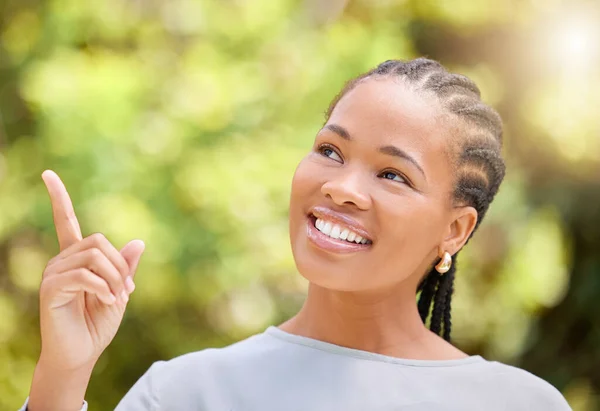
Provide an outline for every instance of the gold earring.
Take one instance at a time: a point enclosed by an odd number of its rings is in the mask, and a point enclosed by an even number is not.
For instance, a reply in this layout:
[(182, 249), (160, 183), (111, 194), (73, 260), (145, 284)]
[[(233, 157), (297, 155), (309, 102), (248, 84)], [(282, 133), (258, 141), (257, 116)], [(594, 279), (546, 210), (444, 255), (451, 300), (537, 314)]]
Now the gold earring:
[(437, 271), (441, 274), (443, 274), (450, 270), (452, 263), (452, 259), (451, 255), (447, 252), (445, 252), (441, 261), (435, 267)]

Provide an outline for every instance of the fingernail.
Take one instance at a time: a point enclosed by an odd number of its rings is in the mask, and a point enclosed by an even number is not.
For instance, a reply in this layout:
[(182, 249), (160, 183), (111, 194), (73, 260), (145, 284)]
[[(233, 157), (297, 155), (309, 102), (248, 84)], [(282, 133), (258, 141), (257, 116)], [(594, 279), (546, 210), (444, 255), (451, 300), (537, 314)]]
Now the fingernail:
[(121, 294), (121, 298), (125, 303), (128, 302), (129, 298), (125, 290), (122, 290)]
[(134, 291), (135, 287), (135, 285), (131, 277), (129, 275), (126, 279), (125, 283), (128, 293), (132, 293)]
[(109, 305), (110, 305), (114, 304), (117, 300), (117, 298), (111, 293), (109, 296)]

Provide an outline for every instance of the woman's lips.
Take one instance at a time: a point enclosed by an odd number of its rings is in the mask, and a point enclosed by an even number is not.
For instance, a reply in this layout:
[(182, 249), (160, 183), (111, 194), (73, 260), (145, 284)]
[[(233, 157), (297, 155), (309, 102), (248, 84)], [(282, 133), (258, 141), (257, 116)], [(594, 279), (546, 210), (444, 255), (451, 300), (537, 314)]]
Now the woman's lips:
[(315, 217), (323, 219), (347, 228), (364, 238), (369, 239), (372, 243), (373, 237), (367, 232), (366, 228), (353, 218), (346, 214), (338, 212), (330, 208), (323, 206), (314, 206), (310, 211), (309, 215)]
[(332, 252), (342, 254), (368, 250), (373, 244), (359, 244), (348, 242), (349, 241), (335, 239), (328, 236), (319, 231), (315, 226), (316, 218), (312, 215), (307, 217), (307, 235), (310, 242), (319, 248)]

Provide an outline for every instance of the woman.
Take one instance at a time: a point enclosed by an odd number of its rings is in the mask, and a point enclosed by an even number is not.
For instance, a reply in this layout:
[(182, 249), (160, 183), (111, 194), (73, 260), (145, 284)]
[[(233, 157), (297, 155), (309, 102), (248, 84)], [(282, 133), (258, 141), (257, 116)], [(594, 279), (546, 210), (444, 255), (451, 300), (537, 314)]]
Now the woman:
[[(505, 167), (501, 156), (502, 124), (498, 113), (481, 102), (478, 87), (465, 76), (449, 73), (436, 61), (420, 58), (409, 62), (390, 60), (349, 82), (332, 103), (310, 153), (298, 165), (292, 183), (289, 224), (292, 249), (298, 270), (310, 283), (306, 301), (297, 315), (282, 324), (227, 347), (196, 352), (153, 364), (118, 404), (118, 411), (169, 410), (239, 411), (244, 410), (402, 410), (406, 411), (445, 410), (570, 410), (568, 404), (552, 385), (523, 370), (467, 354), (450, 344), (451, 321), (450, 310), (457, 255), (480, 224), (504, 177)], [(61, 252), (48, 263), (40, 289), (42, 348), (28, 400), (30, 411), (86, 409), (84, 395), (94, 364), (116, 333), (133, 286), (132, 279), (144, 246), (136, 239), (118, 251), (99, 233), (83, 239), (66, 190), (56, 175), (48, 171), (43, 176), (50, 194)], [(425, 326), (433, 302), (429, 330)]]

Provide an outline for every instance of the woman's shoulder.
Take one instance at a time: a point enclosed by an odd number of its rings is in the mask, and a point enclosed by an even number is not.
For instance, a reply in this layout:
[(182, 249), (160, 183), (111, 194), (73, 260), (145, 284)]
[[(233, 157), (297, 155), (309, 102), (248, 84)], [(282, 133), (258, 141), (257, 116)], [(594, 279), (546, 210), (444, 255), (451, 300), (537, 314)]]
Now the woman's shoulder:
[(159, 361), (155, 362), (152, 367), (155, 374), (162, 374), (171, 378), (175, 376), (184, 376), (189, 372), (193, 372), (197, 377), (201, 372), (209, 373), (214, 377), (216, 373), (224, 373), (241, 367), (250, 363), (263, 361), (269, 358), (272, 354), (280, 349), (276, 341), (269, 337), (267, 333), (257, 333), (234, 343), (223, 347), (207, 348), (182, 354), (171, 359)]
[(559, 410), (569, 410), (571, 409), (560, 391), (550, 383), (529, 371), (515, 366), (496, 361), (485, 361), (486, 367), (485, 380), (497, 387), (498, 390), (509, 395), (514, 395), (521, 403), (526, 402), (535, 405), (536, 409)]

